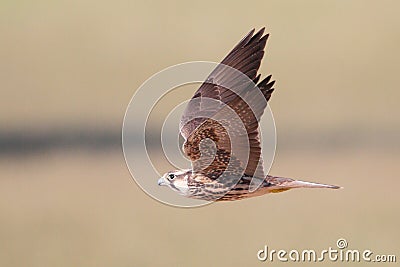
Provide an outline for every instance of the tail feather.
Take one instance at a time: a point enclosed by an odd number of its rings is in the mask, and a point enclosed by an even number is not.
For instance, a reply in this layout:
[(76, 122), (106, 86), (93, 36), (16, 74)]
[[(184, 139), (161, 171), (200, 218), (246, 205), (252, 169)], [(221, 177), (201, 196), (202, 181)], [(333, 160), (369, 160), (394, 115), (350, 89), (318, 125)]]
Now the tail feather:
[(334, 185), (326, 184), (311, 182), (304, 181), (298, 180), (294, 180), (293, 182), (289, 183), (289, 187), (292, 188), (326, 188), (335, 189), (339, 189), (342, 187)]
[(295, 188), (321, 188), (338, 189), (342, 188), (342, 187), (334, 185), (326, 184), (296, 180), (290, 178), (267, 176), (266, 181), (270, 183), (271, 185), (271, 191), (274, 192), (280, 192)]

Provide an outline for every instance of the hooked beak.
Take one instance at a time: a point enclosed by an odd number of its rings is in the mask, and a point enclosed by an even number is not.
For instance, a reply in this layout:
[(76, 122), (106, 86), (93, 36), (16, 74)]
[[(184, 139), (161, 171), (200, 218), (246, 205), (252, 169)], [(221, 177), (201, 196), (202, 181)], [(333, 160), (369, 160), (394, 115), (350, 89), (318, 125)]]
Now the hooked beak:
[(158, 181), (158, 185), (160, 186), (167, 185), (163, 177), (161, 177)]

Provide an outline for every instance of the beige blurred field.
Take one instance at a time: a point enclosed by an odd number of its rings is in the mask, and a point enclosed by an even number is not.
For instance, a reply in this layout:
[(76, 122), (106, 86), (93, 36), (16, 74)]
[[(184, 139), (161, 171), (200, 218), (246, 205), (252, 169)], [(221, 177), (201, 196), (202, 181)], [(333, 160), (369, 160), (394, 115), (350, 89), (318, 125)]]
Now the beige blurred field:
[[(215, 1), (146, 3), (137, 1), (18, 1), (2, 0), (0, 7), (0, 266), (260, 266), (272, 263), (257, 261), (256, 253), (266, 245), (274, 249), (326, 249), (343, 236), (353, 249), (369, 249), (378, 254), (395, 254), (399, 262), (400, 186), (400, 110), (399, 106), (400, 22), (398, 1), (251, 1), (243, 2)], [(125, 110), (133, 93), (148, 77), (168, 66), (192, 60), (219, 61), (252, 27), (264, 26), (271, 34), (261, 72), (265, 75), (272, 73), (277, 82), (271, 105), (277, 127), (278, 143), (272, 174), (342, 185), (344, 189), (338, 191), (318, 190), (298, 190), (230, 203), (218, 203), (195, 209), (173, 208), (157, 202), (141, 191), (129, 174), (120, 147), (120, 133)], [(137, 160), (146, 160), (145, 156), (137, 154)], [(295, 263), (306, 267), (310, 263)]]
[[(399, 218), (398, 169), (399, 155), (362, 150), (343, 153), (289, 152), (279, 153), (271, 173), (302, 177), (317, 177), (320, 182), (334, 182), (345, 187), (339, 191), (313, 190), (298, 190), (246, 200), (239, 202), (219, 203), (196, 209), (181, 209), (163, 205), (150, 198), (136, 186), (125, 167), (120, 151), (100, 153), (95, 156), (88, 152), (48, 153), (39, 157), (20, 160), (1, 159), (2, 180), (0, 190), (1, 228), (0, 257), (2, 266), (255, 266), (271, 263), (259, 263), (256, 257), (257, 251), (267, 245), (272, 249), (310, 249), (321, 250), (334, 247), (337, 239), (344, 236), (352, 249), (368, 249), (381, 254), (399, 254)], [(297, 265), (308, 266), (309, 262)]]

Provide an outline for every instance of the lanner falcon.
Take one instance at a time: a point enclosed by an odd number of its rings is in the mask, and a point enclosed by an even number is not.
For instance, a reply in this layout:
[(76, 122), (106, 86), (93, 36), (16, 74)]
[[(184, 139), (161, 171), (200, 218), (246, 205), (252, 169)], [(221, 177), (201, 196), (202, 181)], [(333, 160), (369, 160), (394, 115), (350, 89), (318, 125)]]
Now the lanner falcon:
[[(295, 188), (325, 188), (338, 189), (338, 186), (302, 181), (288, 178), (265, 175), (263, 169), (260, 140), (258, 128), (260, 119), (274, 90), (271, 75), (260, 81), (260, 77), (257, 73), (261, 63), (269, 34), (264, 35), (264, 27), (254, 35), (254, 29), (245, 36), (222, 61), (195, 93), (185, 110), (180, 123), (180, 133), (184, 138), (183, 151), (191, 161), (192, 169), (169, 171), (158, 180), (158, 185), (167, 186), (185, 197), (210, 201), (232, 201), (272, 193), (280, 192)], [(254, 181), (257, 186), (252, 188)]]

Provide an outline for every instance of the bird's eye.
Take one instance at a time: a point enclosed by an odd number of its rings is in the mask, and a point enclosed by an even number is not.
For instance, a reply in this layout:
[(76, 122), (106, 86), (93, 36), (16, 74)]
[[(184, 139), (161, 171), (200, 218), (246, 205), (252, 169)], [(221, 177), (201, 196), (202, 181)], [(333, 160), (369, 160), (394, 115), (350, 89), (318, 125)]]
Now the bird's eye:
[(169, 179), (173, 180), (175, 177), (175, 175), (173, 174), (169, 174)]

